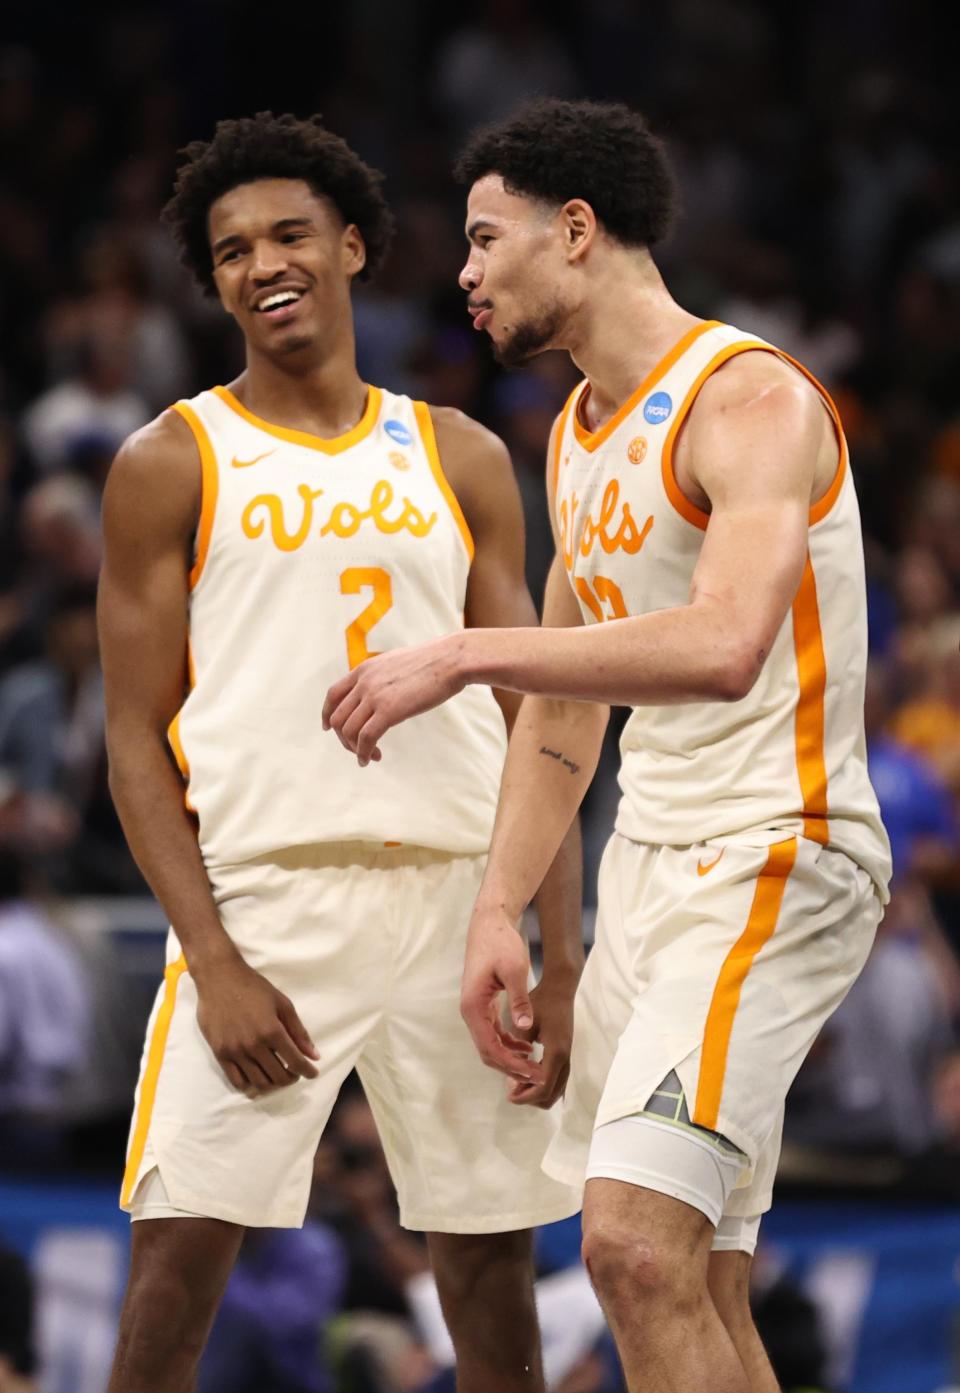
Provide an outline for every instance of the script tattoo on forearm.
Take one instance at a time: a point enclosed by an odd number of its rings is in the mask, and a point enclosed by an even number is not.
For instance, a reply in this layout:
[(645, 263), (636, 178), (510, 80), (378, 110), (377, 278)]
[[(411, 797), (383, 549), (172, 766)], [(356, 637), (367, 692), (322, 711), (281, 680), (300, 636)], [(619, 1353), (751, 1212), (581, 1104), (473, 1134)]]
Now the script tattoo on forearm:
[(567, 758), (559, 751), (544, 746), (540, 748), (539, 754), (549, 757), (559, 762), (573, 775), (579, 772), (580, 767), (579, 764)]

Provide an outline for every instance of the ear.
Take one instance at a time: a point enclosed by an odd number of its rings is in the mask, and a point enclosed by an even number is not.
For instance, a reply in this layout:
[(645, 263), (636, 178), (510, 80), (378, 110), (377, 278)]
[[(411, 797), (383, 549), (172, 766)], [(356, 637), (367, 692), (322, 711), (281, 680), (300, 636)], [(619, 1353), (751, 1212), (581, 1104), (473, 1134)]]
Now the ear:
[(581, 259), (594, 241), (597, 231), (597, 219), (591, 206), (583, 199), (572, 199), (567, 202), (560, 211), (560, 215), (567, 259), (571, 263)]
[(366, 251), (363, 239), (356, 225), (350, 224), (343, 231), (341, 242), (342, 269), (351, 280), (362, 270), (366, 262)]

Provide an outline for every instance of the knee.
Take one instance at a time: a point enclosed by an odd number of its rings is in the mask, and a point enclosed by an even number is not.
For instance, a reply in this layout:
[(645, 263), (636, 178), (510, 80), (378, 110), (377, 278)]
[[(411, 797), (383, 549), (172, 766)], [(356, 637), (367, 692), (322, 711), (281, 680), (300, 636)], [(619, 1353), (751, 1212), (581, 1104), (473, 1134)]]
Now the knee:
[(688, 1263), (684, 1262), (683, 1255), (666, 1239), (646, 1234), (641, 1230), (623, 1232), (604, 1226), (585, 1226), (582, 1247), (583, 1260), (600, 1300), (608, 1305), (624, 1300), (634, 1307), (640, 1304), (648, 1308), (664, 1306), (676, 1313), (693, 1308), (702, 1296)]

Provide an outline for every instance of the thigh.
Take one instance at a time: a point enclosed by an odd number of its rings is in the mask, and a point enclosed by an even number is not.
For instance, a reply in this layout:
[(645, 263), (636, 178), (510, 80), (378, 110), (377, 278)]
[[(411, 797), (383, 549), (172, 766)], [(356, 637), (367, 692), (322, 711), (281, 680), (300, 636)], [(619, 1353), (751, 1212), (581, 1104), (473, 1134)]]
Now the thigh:
[(579, 1208), (579, 1194), (543, 1175), (540, 1162), (557, 1125), (553, 1113), (511, 1104), (506, 1098), (507, 1079), (482, 1064), (458, 1009), (467, 927), (484, 868), (481, 857), (440, 857), (425, 853), (396, 877), (394, 903), (403, 950), (397, 953), (388, 1005), (357, 1066), (373, 1110), (400, 1201), (401, 1221), (409, 1228), (452, 1234), (490, 1234), (527, 1228), (571, 1215)]
[(645, 892), (654, 857), (653, 852), (615, 833), (609, 840), (601, 861), (595, 936), (576, 995), (570, 1075), (562, 1102), (560, 1127), (545, 1160), (545, 1170), (560, 1180), (582, 1187), (597, 1113), (621, 1036), (631, 1018), (633, 1004), (646, 979), (642, 946), (630, 940), (625, 931), (633, 913), (642, 917)]
[(647, 979), (634, 1002), (630, 1021), (621, 1036), (598, 1113), (600, 1123), (641, 1111), (662, 1077), (677, 1072), (695, 1124), (723, 1134), (757, 1164), (777, 1124), (787, 1090), (814, 1038), (859, 973), (873, 939), (880, 908), (867, 875), (846, 857), (799, 837), (771, 843), (769, 833), (692, 848), (661, 848), (642, 923), (626, 929), (644, 942)]
[(122, 1206), (144, 1217), (152, 1211), (142, 1183), (153, 1169), (159, 1170), (171, 1210), (248, 1226), (298, 1226), (303, 1220), (311, 1182), (313, 1153), (340, 1087), (380, 1016), (390, 967), (369, 933), (357, 932), (357, 921), (375, 922), (382, 906), (364, 902), (375, 889), (362, 864), (340, 864), (332, 853), (318, 851), (215, 872), (214, 888), (225, 927), (247, 961), (290, 997), (319, 1049), (318, 1076), (252, 1099), (232, 1087), (197, 1026), (197, 990), (173, 936), (168, 950), (169, 966), (148, 1029), (122, 1193)]

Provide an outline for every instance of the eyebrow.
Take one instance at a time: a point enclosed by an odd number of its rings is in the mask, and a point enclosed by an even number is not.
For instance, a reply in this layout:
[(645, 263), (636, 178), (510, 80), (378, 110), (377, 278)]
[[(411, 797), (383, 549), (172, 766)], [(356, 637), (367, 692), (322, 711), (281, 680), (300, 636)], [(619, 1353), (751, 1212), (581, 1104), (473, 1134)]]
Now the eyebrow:
[(485, 218), (479, 218), (469, 225), (466, 230), (466, 236), (469, 241), (473, 241), (480, 230), (486, 228), (495, 229), (496, 224), (490, 220)]
[[(312, 219), (306, 216), (282, 218), (271, 225), (271, 231), (275, 233), (284, 231), (294, 227), (313, 227)], [(232, 233), (221, 238), (212, 246), (211, 251), (214, 256), (233, 244), (244, 240), (242, 235), (238, 233)]]

